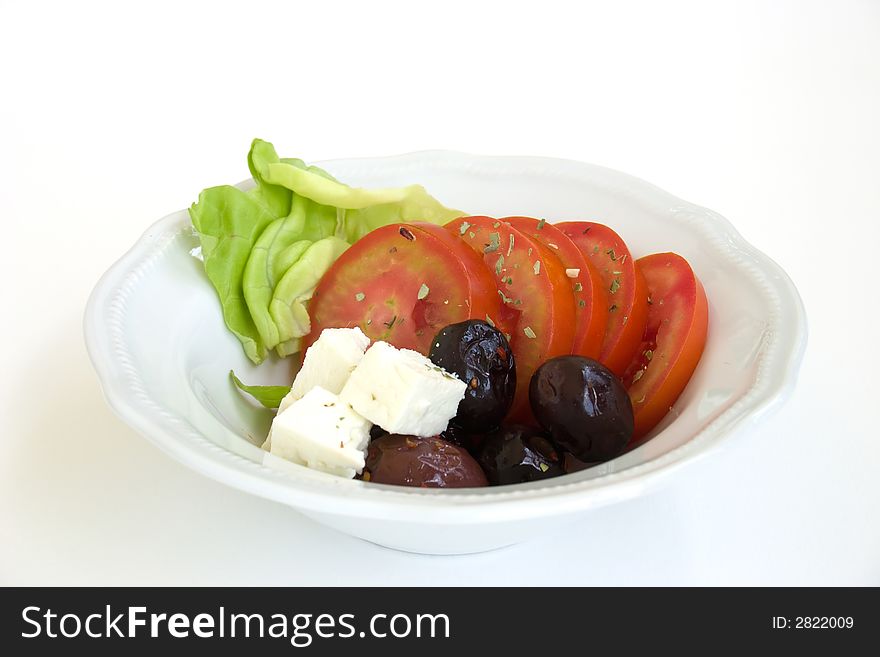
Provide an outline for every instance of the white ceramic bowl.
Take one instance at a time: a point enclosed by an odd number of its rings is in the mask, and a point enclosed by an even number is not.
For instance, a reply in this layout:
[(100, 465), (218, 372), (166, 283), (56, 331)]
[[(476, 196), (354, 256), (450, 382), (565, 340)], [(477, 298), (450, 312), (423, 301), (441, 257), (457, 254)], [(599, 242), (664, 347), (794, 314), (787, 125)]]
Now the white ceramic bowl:
[(259, 496), (285, 503), (319, 522), (373, 542), (402, 550), (440, 554), (477, 552), (515, 543), (586, 515), (593, 508), (643, 494), (678, 470), (761, 419), (793, 386), (806, 341), (806, 318), (797, 291), (785, 273), (769, 258), (748, 244), (722, 216), (674, 197), (639, 179), (600, 167), (569, 161), (528, 157), (486, 157), (447, 152), (424, 152), (392, 157), (325, 162), (320, 165), (350, 185), (391, 187), (418, 182), (446, 204), (475, 214), (540, 216), (553, 220), (597, 220), (618, 230), (636, 257), (652, 252), (675, 251), (688, 259), (705, 286), (710, 306), (709, 341), (696, 373), (674, 409), (644, 445), (600, 467), (542, 482), (474, 490), (432, 490), (392, 487), (338, 478), (274, 459), (259, 449), (272, 415), (253, 406), (234, 389), (227, 374), (232, 368), (247, 382), (284, 384), (290, 381), (290, 363), (276, 361), (253, 368), (223, 324), (216, 296), (192, 250), (198, 245), (185, 210), (161, 219), (103, 276), (90, 297), (85, 316), (86, 343), (109, 404), (121, 418), (170, 455), (206, 476)]

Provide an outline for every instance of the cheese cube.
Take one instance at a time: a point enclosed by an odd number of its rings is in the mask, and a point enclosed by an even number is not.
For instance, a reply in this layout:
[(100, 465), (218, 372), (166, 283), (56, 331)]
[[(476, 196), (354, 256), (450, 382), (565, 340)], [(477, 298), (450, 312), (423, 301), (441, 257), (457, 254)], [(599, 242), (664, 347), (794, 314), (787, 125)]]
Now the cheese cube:
[(278, 409), (279, 413), (287, 408), (295, 401), (301, 398), (315, 386), (319, 386), (335, 394), (339, 394), (351, 373), (360, 361), (371, 340), (358, 327), (354, 328), (332, 328), (324, 329), (319, 337), (306, 352), (302, 366), (295, 379), (290, 393), (283, 398)]
[(348, 478), (352, 478), (364, 469), (366, 448), (369, 442), (371, 424), (333, 393), (317, 385), (277, 415), (272, 423), (270, 453), (274, 455), (313, 469)]
[(340, 393), (340, 399), (350, 404), (356, 412), (390, 432), (424, 437), (436, 435), (446, 429), (450, 419), (456, 415), (459, 403), (464, 397), (467, 385), (454, 376), (444, 371), (418, 352), (406, 349), (397, 349), (388, 343), (379, 341), (373, 344), (366, 352)]

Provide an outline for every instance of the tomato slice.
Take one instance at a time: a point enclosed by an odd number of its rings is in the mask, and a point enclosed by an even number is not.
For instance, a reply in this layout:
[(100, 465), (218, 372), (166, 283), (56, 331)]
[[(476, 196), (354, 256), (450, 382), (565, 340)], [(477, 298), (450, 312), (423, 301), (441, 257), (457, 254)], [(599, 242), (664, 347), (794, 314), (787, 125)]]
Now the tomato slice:
[(499, 327), (510, 335), (510, 344), (516, 360), (517, 386), (510, 418), (523, 422), (534, 422), (528, 399), (529, 384), (533, 373), (546, 359), (571, 353), (575, 329), (575, 304), (570, 283), (565, 274), (565, 268), (552, 250), (505, 222), (484, 216), (458, 218), (447, 224), (446, 228), (479, 254), (495, 281), (494, 296), (502, 301), (501, 312), (490, 317)]
[(634, 442), (644, 436), (665, 416), (684, 389), (698, 364), (706, 342), (708, 325), (708, 302), (702, 285), (685, 259), (675, 253), (659, 253), (638, 259), (635, 264), (644, 276), (648, 290), (648, 308), (646, 328), (637, 354), (624, 373), (623, 382), (627, 388), (632, 402), (635, 419)]
[(324, 328), (360, 327), (371, 340), (384, 340), (400, 348), (412, 349), (427, 355), (434, 336), (447, 324), (499, 314), (500, 302), (493, 276), (486, 270), (480, 257), (441, 227), (418, 223), (388, 225), (372, 231), (349, 248), (324, 274), (309, 303), (311, 330), (304, 342), (305, 349), (316, 340)]
[(531, 217), (515, 216), (501, 219), (546, 246), (552, 249), (563, 265), (572, 288), (576, 303), (575, 333), (571, 353), (592, 358), (599, 358), (605, 334), (606, 323), (607, 294), (600, 274), (569, 237), (554, 225)]
[(616, 374), (622, 375), (639, 348), (647, 320), (647, 289), (643, 275), (636, 266), (632, 255), (621, 237), (608, 226), (592, 222), (563, 222), (555, 225), (572, 240), (595, 267), (603, 281), (603, 290), (607, 295), (604, 336), (598, 359)]

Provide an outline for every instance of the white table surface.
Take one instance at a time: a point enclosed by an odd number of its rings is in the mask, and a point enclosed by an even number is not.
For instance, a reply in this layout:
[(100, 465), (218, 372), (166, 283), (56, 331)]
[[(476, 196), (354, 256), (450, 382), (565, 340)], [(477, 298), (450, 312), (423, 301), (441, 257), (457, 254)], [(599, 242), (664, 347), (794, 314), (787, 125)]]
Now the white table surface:
[[(444, 2), (429, 11), (411, 3), (149, 3), (136, 10), (119, 3), (0, 3), (0, 191), (2, 315), (0, 332), (0, 584), (365, 584), (880, 584), (880, 432), (877, 427), (877, 260), (880, 242), (880, 1), (855, 2), (600, 2), (571, 14), (571, 2), (512, 3)], [(538, 154), (586, 160), (626, 171), (721, 213), (786, 269), (801, 290), (810, 321), (810, 341), (796, 394), (782, 410), (758, 429), (732, 438), (729, 448), (684, 470), (662, 491), (597, 512), (568, 531), (493, 553), (447, 558), (399, 554), (327, 530), (286, 508), (225, 487), (177, 465), (114, 417), (105, 404), (84, 350), (80, 320), (87, 295), (101, 273), (157, 218), (191, 204), (200, 188), (245, 178), (247, 148), (254, 135), (273, 140), (281, 153), (311, 160), (444, 148), (492, 154)]]

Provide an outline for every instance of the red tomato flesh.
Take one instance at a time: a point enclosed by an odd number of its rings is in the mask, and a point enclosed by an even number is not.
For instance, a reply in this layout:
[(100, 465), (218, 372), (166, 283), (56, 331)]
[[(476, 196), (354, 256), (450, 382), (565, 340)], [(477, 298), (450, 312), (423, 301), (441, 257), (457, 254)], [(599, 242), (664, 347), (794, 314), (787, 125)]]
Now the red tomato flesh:
[(565, 268), (572, 289), (576, 304), (575, 308), (576, 316), (575, 332), (571, 353), (596, 359), (599, 358), (606, 328), (607, 295), (600, 275), (571, 239), (557, 227), (545, 221), (534, 218), (517, 216), (500, 219), (546, 246), (552, 249)]
[(607, 296), (606, 309), (604, 316), (605, 326), (602, 346), (598, 359), (620, 377), (637, 353), (645, 329), (647, 318), (647, 289), (645, 281), (624, 241), (617, 233), (607, 226), (592, 222), (563, 222), (555, 225), (573, 241), (594, 266), (603, 281), (602, 287)]
[(489, 319), (510, 335), (510, 344), (516, 360), (517, 386), (510, 417), (520, 422), (534, 422), (529, 403), (528, 390), (532, 374), (545, 360), (560, 355), (570, 354), (575, 332), (575, 303), (570, 282), (565, 273), (565, 267), (551, 249), (505, 222), (486, 216), (457, 218), (446, 225), (447, 229), (481, 257), (486, 269), (494, 278), (493, 295), (503, 303), (500, 311)]
[(497, 316), (501, 305), (493, 276), (486, 269), (481, 258), (459, 240), (440, 227), (427, 224), (410, 223), (389, 225), (372, 231), (349, 248), (325, 273), (310, 300), (311, 332), (305, 339), (303, 352), (317, 339), (324, 328), (341, 328), (360, 327), (370, 339), (387, 341), (397, 347), (412, 349), (427, 355), (433, 338), (446, 325), (474, 318), (483, 319), (487, 316)]
[(708, 326), (708, 302), (702, 285), (685, 259), (673, 253), (659, 253), (638, 259), (635, 264), (644, 276), (648, 291), (648, 309), (646, 326), (637, 354), (624, 373), (623, 382), (627, 388), (632, 402), (635, 419), (634, 442), (646, 435), (663, 419), (683, 391), (697, 366), (706, 342)]

